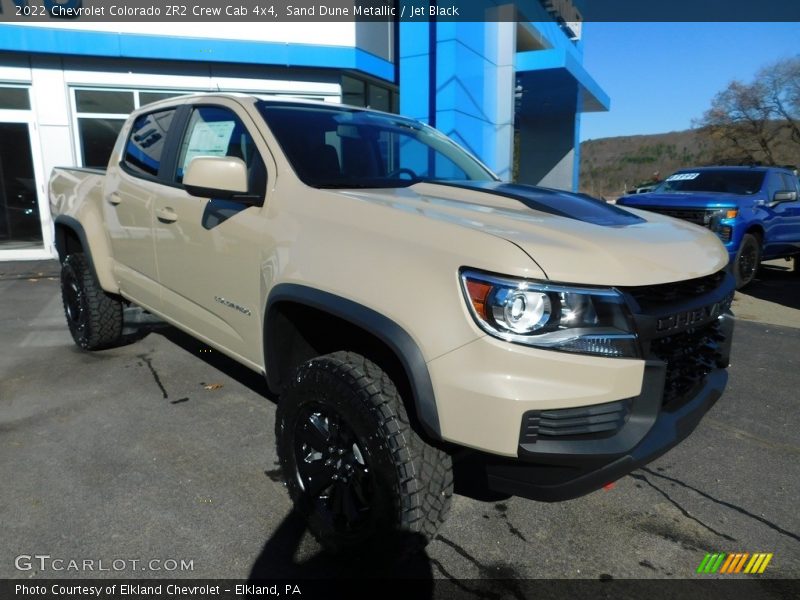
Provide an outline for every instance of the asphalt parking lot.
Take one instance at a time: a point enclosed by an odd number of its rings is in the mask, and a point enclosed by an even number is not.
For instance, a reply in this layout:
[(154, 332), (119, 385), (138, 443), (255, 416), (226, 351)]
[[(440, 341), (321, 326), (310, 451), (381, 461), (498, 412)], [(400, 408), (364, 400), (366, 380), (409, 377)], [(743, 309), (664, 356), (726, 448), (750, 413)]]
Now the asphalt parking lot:
[[(0, 524), (0, 578), (116, 576), (161, 577), (164, 571), (81, 572), (16, 569), (16, 556), (42, 554), (61, 559), (192, 561), (193, 570), (168, 572), (171, 577), (226, 578), (364, 575), (361, 565), (343, 564), (321, 553), (293, 513), (278, 474), (274, 446), (274, 400), (267, 397), (261, 378), (170, 328), (159, 329), (133, 345), (97, 353), (82, 353), (73, 346), (64, 322), (57, 282), (48, 271), (3, 270), (0, 264)], [(654, 463), (620, 480), (614, 488), (564, 503), (542, 504), (515, 498), (489, 501), (457, 494), (449, 520), (425, 553), (389, 567), (385, 574), (431, 574), (437, 578), (691, 578), (706, 552), (769, 552), (775, 554), (763, 578), (800, 577), (800, 433), (800, 281), (776, 266), (735, 303), (746, 319), (738, 319), (728, 390), (690, 438)]]

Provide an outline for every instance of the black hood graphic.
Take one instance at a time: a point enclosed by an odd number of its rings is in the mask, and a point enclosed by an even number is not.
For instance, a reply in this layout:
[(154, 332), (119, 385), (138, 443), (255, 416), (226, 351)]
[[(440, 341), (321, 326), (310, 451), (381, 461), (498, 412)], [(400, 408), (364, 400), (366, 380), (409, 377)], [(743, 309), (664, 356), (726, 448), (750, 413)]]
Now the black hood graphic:
[(626, 226), (644, 222), (645, 220), (629, 212), (586, 195), (528, 185), (499, 182), (469, 181), (450, 182), (446, 181), (433, 181), (429, 183), (497, 194), (519, 201), (530, 209), (558, 216), (582, 221), (601, 226), (616, 227)]

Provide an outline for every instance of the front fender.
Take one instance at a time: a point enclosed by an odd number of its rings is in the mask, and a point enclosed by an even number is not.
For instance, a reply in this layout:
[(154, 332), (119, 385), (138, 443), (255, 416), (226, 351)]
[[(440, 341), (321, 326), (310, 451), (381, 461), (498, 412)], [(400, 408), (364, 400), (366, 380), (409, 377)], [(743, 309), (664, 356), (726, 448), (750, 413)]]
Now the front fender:
[(264, 325), (264, 343), (265, 371), (269, 388), (276, 391), (281, 385), (277, 364), (277, 353), (281, 351), (275, 335), (276, 317), (275, 306), (281, 302), (290, 302), (303, 305), (332, 315), (364, 330), (378, 338), (393, 352), (402, 365), (411, 387), (416, 415), (426, 432), (437, 439), (441, 439), (441, 431), (433, 388), (427, 365), (420, 349), (409, 333), (392, 320), (374, 310), (348, 299), (310, 287), (297, 284), (285, 283), (276, 285), (271, 291), (267, 301)]

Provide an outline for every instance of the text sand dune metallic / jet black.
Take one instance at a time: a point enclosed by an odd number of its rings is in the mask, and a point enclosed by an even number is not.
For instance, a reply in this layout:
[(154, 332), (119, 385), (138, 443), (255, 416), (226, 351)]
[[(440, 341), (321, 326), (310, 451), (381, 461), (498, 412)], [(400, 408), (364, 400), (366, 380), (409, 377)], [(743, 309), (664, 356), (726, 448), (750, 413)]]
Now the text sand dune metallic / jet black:
[[(401, 539), (431, 540), (446, 517), (454, 487), (453, 457), (473, 456), (471, 475), (497, 491), (552, 501), (586, 494), (654, 459), (687, 436), (723, 392), (731, 337), (731, 277), (723, 273), (728, 255), (713, 232), (665, 216), (607, 205), (584, 195), (500, 182), (484, 165), (437, 131), (411, 119), (364, 109), (306, 101), (264, 100), (238, 95), (212, 94), (180, 97), (148, 105), (127, 119), (106, 172), (56, 168), (49, 186), (66, 314), (75, 343), (93, 351), (131, 341), (122, 334), (123, 307), (138, 305), (264, 376), (279, 400), (276, 416), (277, 451), (289, 494), (315, 537), (328, 549), (374, 548), (399, 532)], [(213, 149), (200, 143), (210, 129), (219, 134)], [(143, 144), (155, 127), (161, 137), (158, 144)]]

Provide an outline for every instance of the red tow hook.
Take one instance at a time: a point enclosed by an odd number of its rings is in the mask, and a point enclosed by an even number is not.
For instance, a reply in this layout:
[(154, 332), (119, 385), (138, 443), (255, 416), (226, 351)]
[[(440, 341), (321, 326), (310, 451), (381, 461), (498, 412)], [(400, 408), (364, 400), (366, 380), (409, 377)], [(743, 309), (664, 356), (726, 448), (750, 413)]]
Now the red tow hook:
[(615, 482), (610, 482), (602, 486), (602, 489), (606, 491), (611, 491), (615, 486), (616, 485)]

